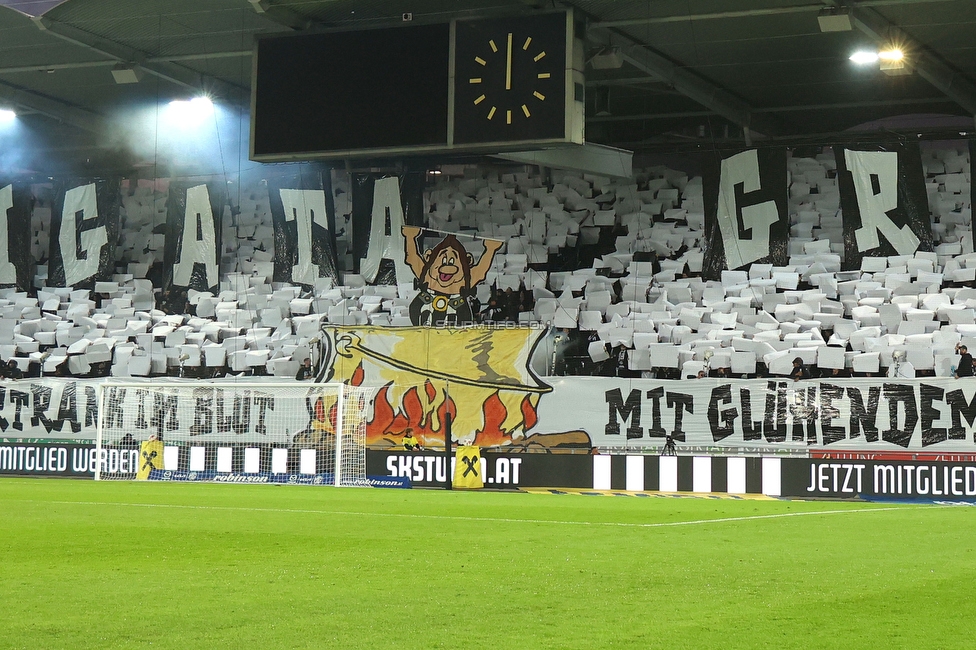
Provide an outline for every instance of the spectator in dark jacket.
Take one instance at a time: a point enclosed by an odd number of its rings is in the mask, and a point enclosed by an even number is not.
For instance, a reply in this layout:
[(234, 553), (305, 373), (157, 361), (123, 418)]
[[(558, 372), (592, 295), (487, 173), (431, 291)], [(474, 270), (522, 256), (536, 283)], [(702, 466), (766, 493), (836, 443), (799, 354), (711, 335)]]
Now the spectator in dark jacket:
[(23, 373), (20, 369), (15, 359), (9, 359), (3, 373), (4, 378), (15, 380), (22, 379), (23, 377)]
[(794, 381), (798, 381), (801, 379), (809, 379), (811, 375), (808, 369), (804, 366), (802, 358), (796, 357), (793, 361), (793, 368), (789, 375)]
[(313, 377), (313, 373), (311, 365), (310, 358), (305, 358), (298, 370), (295, 379), (299, 381), (311, 379)]
[(968, 377), (974, 376), (972, 356), (968, 353), (968, 349), (966, 345), (957, 344), (956, 350), (960, 355), (960, 359), (955, 372), (955, 378)]

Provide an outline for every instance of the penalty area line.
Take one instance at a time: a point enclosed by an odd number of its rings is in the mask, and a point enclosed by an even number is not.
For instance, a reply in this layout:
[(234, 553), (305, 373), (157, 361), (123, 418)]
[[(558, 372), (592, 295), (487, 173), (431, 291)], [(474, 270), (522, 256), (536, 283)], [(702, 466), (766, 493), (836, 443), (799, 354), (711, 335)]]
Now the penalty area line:
[(665, 522), (605, 522), (487, 517), (406, 513), (393, 513), (280, 508), (260, 508), (256, 507), (116, 502), (17, 500), (28, 503), (81, 506), (108, 506), (138, 508), (149, 508), (284, 514), (309, 514), (324, 515), (462, 521), (494, 523), (596, 526), (635, 528), (657, 528), (743, 522), (796, 517), (900, 511), (950, 507), (945, 505), (931, 505), (825, 510), (767, 514)]

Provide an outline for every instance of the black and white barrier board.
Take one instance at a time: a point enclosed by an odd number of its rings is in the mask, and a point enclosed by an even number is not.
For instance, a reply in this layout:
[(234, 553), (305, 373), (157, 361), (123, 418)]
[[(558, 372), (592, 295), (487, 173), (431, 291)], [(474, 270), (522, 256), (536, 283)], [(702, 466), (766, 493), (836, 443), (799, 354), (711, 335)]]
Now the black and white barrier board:
[(598, 490), (608, 490), (756, 494), (778, 495), (780, 491), (779, 458), (743, 457), (675, 456), (635, 455), (594, 455), (593, 459), (592, 476), (592, 488)]
[[(0, 475), (17, 476), (49, 476), (93, 478), (98, 462), (95, 445), (89, 444), (67, 443), (39, 443), (11, 441), (0, 443)], [(124, 476), (134, 477), (138, 469), (139, 451), (135, 449), (106, 449), (101, 454), (102, 471)]]
[[(479, 470), (487, 489), (542, 488), (642, 492), (752, 494), (790, 498), (930, 500), (976, 501), (976, 462), (952, 462), (925, 459), (913, 460), (898, 459), (874, 460), (810, 458), (514, 453), (484, 450)], [(309, 482), (327, 472), (328, 455), (314, 449), (255, 446), (202, 447), (166, 445), (160, 472), (239, 477), (235, 482), (246, 482), (246, 476), (271, 478), (260, 482)], [(0, 443), (0, 476), (48, 476), (92, 478), (99, 461), (103, 472), (134, 479), (140, 461), (137, 449), (104, 448), (99, 459), (92, 444), (8, 441)], [(381, 485), (384, 478), (391, 478), (391, 486), (444, 487), (447, 476), (452, 476), (456, 458), (450, 458), (450, 474), (444, 473), (449, 464), (442, 451), (367, 450), (367, 472), (374, 485)]]
[(940, 500), (973, 500), (976, 496), (976, 463), (945, 462), (920, 460), (910, 461), (807, 459), (782, 459), (781, 495), (786, 497), (869, 498)]
[(188, 446), (164, 445), (161, 469), (168, 471), (233, 473), (254, 474), (265, 473), (314, 475), (331, 471), (331, 465), (334, 461), (333, 455), (314, 448), (298, 448), (276, 447), (265, 445), (228, 445), (222, 446)]
[[(589, 489), (593, 487), (593, 457), (587, 454), (506, 453), (484, 448), (481, 457), (480, 470), (485, 488), (498, 489), (510, 489), (544, 487), (576, 489)], [(407, 478), (414, 487), (444, 487), (447, 476), (453, 476), (456, 459), (452, 456), (450, 460), (450, 474), (445, 474), (447, 460), (443, 451), (434, 449), (422, 451), (387, 451), (367, 450), (367, 473), (371, 476), (383, 476)]]
[[(780, 495), (780, 466), (778, 458), (632, 455), (517, 453), (483, 450), (481, 466), (485, 487), (499, 489), (543, 487), (565, 489), (685, 492)], [(369, 451), (366, 459), (370, 475), (408, 478), (416, 487), (438, 487), (444, 485), (446, 464), (443, 452), (436, 450), (421, 451)]]
[(933, 460), (854, 460), (760, 457), (656, 456), (642, 455), (620, 456), (593, 456), (593, 489), (610, 490), (745, 494), (761, 494), (774, 497), (801, 498), (857, 498), (872, 499), (973, 500), (976, 496), (976, 462), (949, 462)]

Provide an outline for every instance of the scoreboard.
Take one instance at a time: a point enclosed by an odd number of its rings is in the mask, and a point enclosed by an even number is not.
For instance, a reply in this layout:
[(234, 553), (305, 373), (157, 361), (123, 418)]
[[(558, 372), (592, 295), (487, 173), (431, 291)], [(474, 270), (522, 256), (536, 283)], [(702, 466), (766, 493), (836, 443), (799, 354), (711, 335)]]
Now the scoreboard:
[(256, 40), (252, 83), (250, 156), (254, 161), (269, 162), (463, 152), (495, 152), (583, 142), (583, 51), (575, 37), (572, 12), (562, 11), (500, 18), (458, 19), (448, 23), (265, 37)]

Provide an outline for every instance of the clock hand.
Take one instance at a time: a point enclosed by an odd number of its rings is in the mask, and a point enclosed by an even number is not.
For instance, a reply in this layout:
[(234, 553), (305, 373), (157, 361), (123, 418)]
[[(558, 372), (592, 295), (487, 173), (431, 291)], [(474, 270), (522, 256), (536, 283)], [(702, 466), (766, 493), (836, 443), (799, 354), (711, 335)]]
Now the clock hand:
[(507, 52), (506, 75), (506, 90), (511, 90), (511, 78), (512, 56), (513, 33), (508, 33), (507, 44)]

